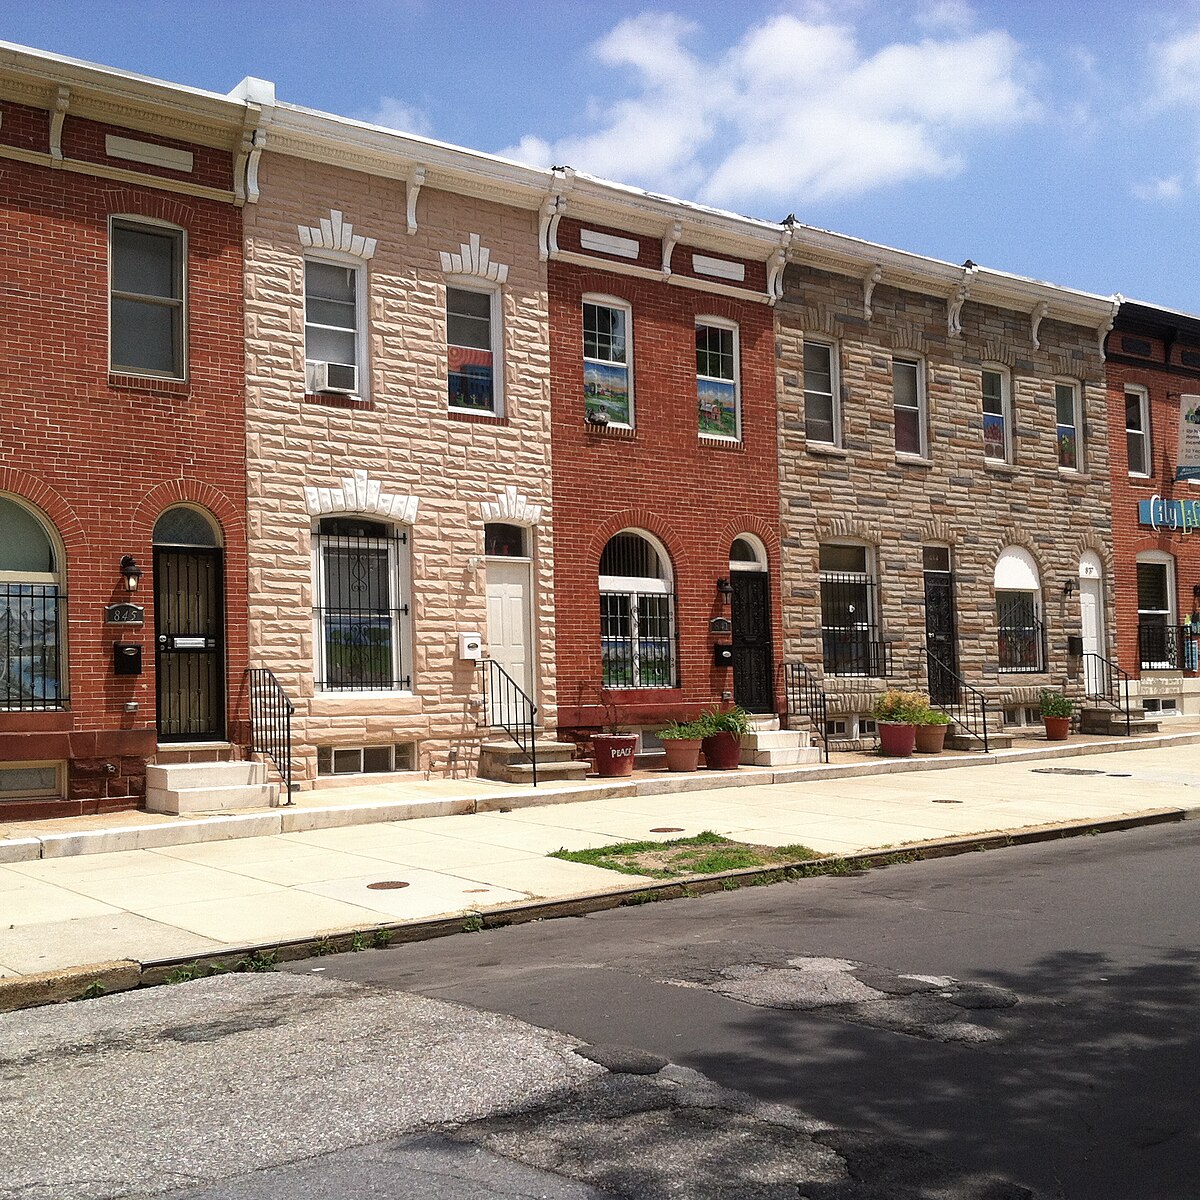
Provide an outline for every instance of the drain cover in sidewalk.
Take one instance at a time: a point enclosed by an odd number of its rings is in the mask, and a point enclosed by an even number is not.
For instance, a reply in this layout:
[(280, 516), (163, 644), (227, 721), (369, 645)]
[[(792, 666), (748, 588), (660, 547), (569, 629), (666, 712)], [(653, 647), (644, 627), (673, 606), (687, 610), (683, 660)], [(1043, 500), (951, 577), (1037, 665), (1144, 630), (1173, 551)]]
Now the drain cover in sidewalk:
[(389, 890), (406, 888), (410, 886), (408, 882), (393, 880), (387, 880), (370, 883), (366, 885), (369, 890)]

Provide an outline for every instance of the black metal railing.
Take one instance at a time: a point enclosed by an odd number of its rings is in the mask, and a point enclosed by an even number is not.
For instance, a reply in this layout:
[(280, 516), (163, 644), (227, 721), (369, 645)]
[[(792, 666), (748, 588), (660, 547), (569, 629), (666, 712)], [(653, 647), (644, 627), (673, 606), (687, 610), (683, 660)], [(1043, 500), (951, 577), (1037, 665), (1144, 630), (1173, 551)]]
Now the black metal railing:
[(59, 709), (67, 706), (68, 686), (62, 667), (62, 641), (67, 619), (67, 596), (54, 584), (15, 583), (0, 583), (0, 709), (31, 710)]
[(271, 759), (283, 783), (285, 791), (284, 804), (293, 804), (292, 721), (294, 706), (273, 672), (266, 668), (249, 668), (247, 672), (251, 726), (251, 752), (262, 754)]
[(823, 628), (822, 633), (824, 671), (828, 674), (840, 676), (858, 676), (874, 678), (887, 678), (892, 672), (892, 648), (890, 644), (874, 638), (869, 631)]
[(826, 674), (855, 676), (884, 677), (891, 669), (890, 651), (879, 635), (877, 616), (880, 610), (880, 586), (867, 575), (860, 572), (821, 571), (820, 580), (822, 627), (823, 665)]
[(1082, 657), (1085, 697), (1090, 700), (1098, 700), (1124, 713), (1127, 737), (1131, 732), (1130, 676), (1114, 662), (1095, 652), (1085, 652)]
[(1046, 669), (1046, 635), (1044, 625), (1027, 604), (1016, 603), (1008, 605), (1001, 604), (998, 613), (998, 668), (1002, 673), (1043, 673)]
[(528, 759), (532, 770), (532, 787), (537, 787), (536, 704), (499, 663), (486, 657), (479, 664), (483, 682), (484, 704), (484, 724), (491, 727), (503, 729)]
[[(923, 657), (927, 681), (931, 690), (934, 680), (944, 683), (953, 679), (952, 699), (931, 702), (932, 707), (944, 713), (956, 728), (982, 742), (983, 753), (990, 753), (988, 720), (989, 714), (987, 697), (980, 691), (972, 686), (947, 664), (930, 653), (927, 648), (921, 647), (920, 651)], [(952, 693), (947, 690), (942, 696), (947, 696)]]
[(675, 595), (667, 593), (614, 592), (600, 593), (602, 687), (615, 689), (634, 688), (666, 688), (678, 686), (677, 664), (678, 657)]
[(806, 718), (813, 729), (814, 735), (820, 738), (824, 762), (829, 762), (828, 707), (827, 694), (822, 686), (822, 681), (801, 661), (789, 660), (780, 663), (778, 670), (781, 680), (786, 714), (789, 719), (794, 716)]
[(1190, 625), (1176, 625), (1164, 623), (1142, 622), (1138, 627), (1139, 662), (1142, 669), (1197, 670), (1197, 658), (1200, 647), (1200, 634), (1193, 634)]

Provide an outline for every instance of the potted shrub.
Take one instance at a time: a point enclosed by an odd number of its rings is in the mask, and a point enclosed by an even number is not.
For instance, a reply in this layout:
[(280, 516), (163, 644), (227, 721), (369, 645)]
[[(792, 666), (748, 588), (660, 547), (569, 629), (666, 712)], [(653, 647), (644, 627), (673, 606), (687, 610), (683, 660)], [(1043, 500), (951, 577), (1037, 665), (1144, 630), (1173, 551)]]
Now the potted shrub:
[(666, 755), (668, 771), (688, 772), (697, 770), (702, 744), (702, 731), (697, 722), (682, 723), (675, 722), (658, 732)]
[(1044, 725), (1047, 740), (1067, 740), (1070, 728), (1070, 720), (1073, 710), (1073, 702), (1061, 692), (1047, 689), (1040, 693), (1040, 710)]
[(922, 713), (918, 714), (915, 732), (915, 751), (920, 754), (939, 753), (944, 749), (944, 743), (950, 720), (948, 715), (927, 705)]
[(603, 777), (620, 777), (633, 775), (634, 754), (638, 739), (638, 734), (616, 731), (616, 704), (608, 689), (601, 689), (600, 698), (605, 711), (606, 723), (604, 731), (592, 735), (592, 745), (598, 774)]
[(732, 770), (740, 766), (741, 736), (748, 728), (748, 716), (744, 709), (736, 705), (725, 711), (714, 708), (703, 713), (696, 723), (702, 737), (702, 747), (707, 768), (713, 770)]
[(910, 757), (915, 749), (917, 719), (928, 707), (928, 698), (919, 693), (906, 692), (896, 689), (888, 689), (877, 698), (871, 712), (877, 724), (881, 754), (890, 757)]

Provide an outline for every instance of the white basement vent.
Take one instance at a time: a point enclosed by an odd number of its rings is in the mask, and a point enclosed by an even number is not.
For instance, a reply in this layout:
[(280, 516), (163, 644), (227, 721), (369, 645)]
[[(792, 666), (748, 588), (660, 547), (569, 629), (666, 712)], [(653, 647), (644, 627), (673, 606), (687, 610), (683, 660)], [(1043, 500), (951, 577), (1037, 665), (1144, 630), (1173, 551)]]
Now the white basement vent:
[(193, 172), (194, 155), (190, 152), (114, 135), (106, 135), (106, 152), (108, 156), (161, 167), (185, 173)]
[(738, 282), (744, 282), (745, 276), (745, 268), (744, 264), (710, 257), (693, 253), (692, 260), (693, 270), (697, 273)]
[(583, 227), (580, 232), (580, 244), (585, 249), (636, 260), (639, 256), (640, 246), (638, 240), (619, 237)]

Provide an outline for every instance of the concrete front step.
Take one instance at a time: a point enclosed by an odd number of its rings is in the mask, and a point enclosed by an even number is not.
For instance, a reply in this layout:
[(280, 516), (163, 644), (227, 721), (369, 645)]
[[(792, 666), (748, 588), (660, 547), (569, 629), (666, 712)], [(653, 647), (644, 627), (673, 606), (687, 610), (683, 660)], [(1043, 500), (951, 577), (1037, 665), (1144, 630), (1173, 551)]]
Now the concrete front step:
[(752, 727), (741, 739), (740, 764), (766, 767), (799, 765), (821, 761), (820, 750), (811, 744), (811, 735), (806, 731), (779, 729), (777, 718), (774, 727)]
[[(946, 749), (965, 751), (983, 750), (983, 742), (981, 737), (976, 737), (961, 733), (953, 733), (948, 730), (944, 744)], [(1016, 739), (1014, 735), (997, 731), (988, 730), (988, 751), (1010, 749)]]
[[(543, 763), (539, 755), (537, 766), (537, 776), (539, 785), (545, 782), (568, 782), (586, 779), (591, 770), (589, 762), (579, 761), (568, 762), (554, 761)], [(528, 763), (513, 763), (508, 767), (504, 782), (528, 785), (532, 783), (533, 767)]]
[[(1114, 712), (1092, 712), (1084, 711), (1080, 717), (1079, 732), (1086, 734), (1095, 734), (1109, 736), (1127, 736), (1125, 715)], [(1129, 723), (1128, 733), (1130, 736), (1151, 734), (1159, 732), (1160, 725), (1158, 721), (1142, 716), (1133, 715)]]
[(157, 747), (152, 762), (159, 765), (185, 763), (231, 761), (238, 758), (237, 750), (230, 742), (208, 742), (178, 743), (160, 743)]
[(780, 719), (777, 715), (769, 714), (749, 714), (748, 722), (750, 731), (778, 731), (781, 727)]
[[(479, 748), (481, 757), (485, 755), (504, 762), (525, 761), (529, 755), (511, 740), (484, 742)], [(571, 761), (575, 758), (576, 748), (575, 743), (537, 740), (536, 744), (539, 766), (544, 761)]]
[[(530, 783), (533, 773), (528, 754), (514, 743), (510, 741), (485, 743), (480, 746), (478, 774), (481, 778), (511, 783)], [(572, 743), (537, 741), (536, 746), (538, 780), (570, 781), (586, 778), (590, 768), (588, 761), (575, 761), (576, 746)]]
[(264, 763), (248, 761), (199, 761), (148, 765), (144, 806), (147, 811), (171, 814), (201, 813), (272, 807), (279, 801), (279, 786), (267, 782), (267, 769)]

